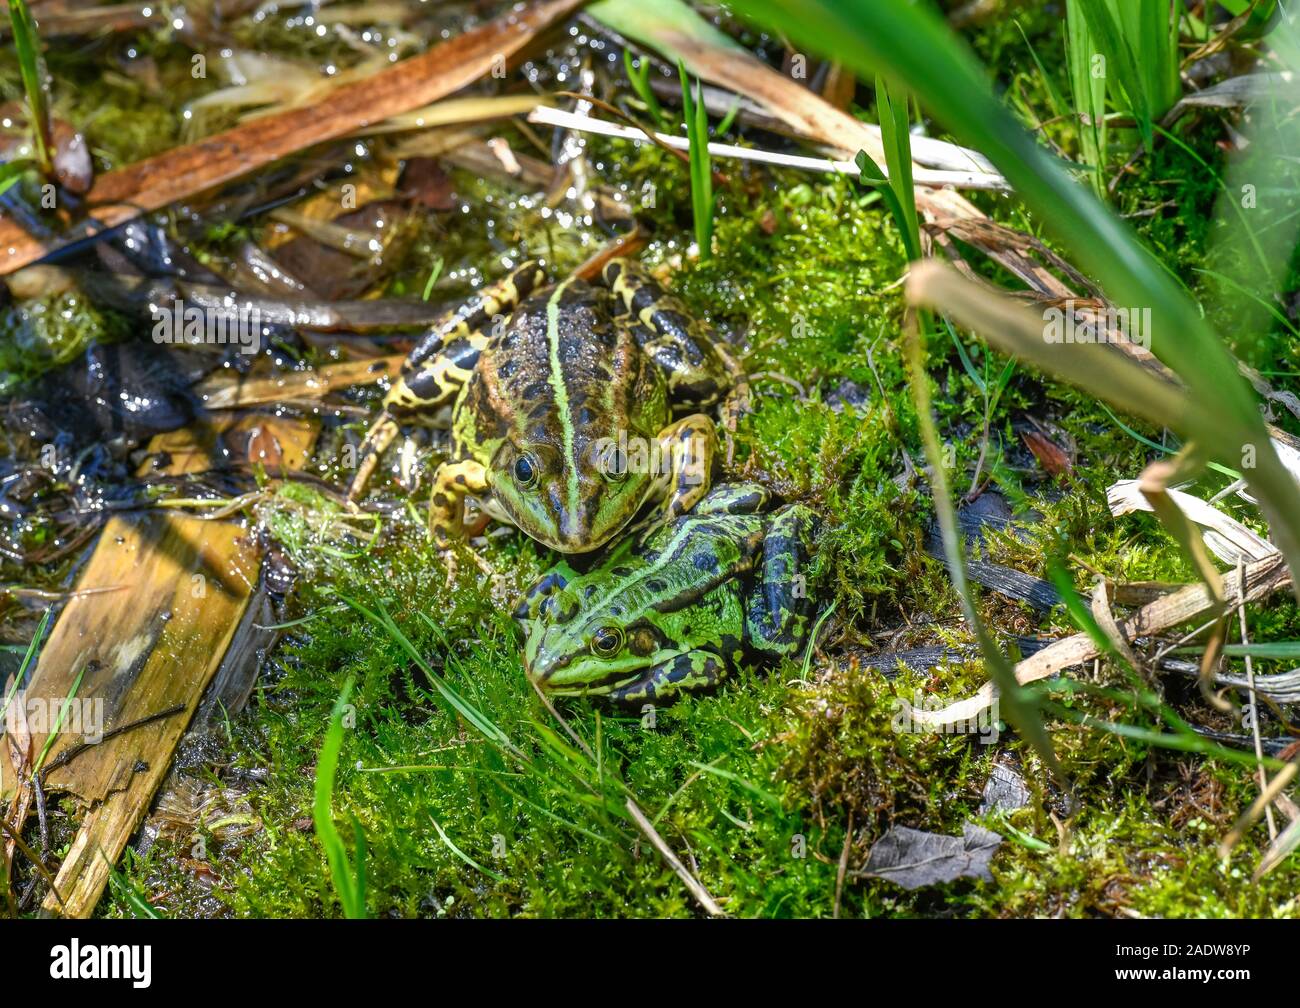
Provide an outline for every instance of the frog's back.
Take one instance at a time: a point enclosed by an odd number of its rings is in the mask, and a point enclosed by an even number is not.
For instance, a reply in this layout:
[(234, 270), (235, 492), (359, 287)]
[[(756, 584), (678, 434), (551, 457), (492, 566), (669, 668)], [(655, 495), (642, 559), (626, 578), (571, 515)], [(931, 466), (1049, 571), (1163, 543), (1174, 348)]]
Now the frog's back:
[[(648, 408), (653, 417), (667, 409), (662, 378), (628, 331), (611, 318), (605, 293), (579, 280), (570, 280), (524, 299), (500, 333), (492, 337), (465, 391), (459, 415), (477, 426), (477, 440), (497, 444), (505, 437), (534, 449), (547, 445), (570, 456), (602, 438), (617, 437), (620, 431), (636, 428)], [(467, 446), (476, 442), (467, 431), (457, 431), (457, 440)]]
[(622, 550), (583, 579), (579, 589), (583, 606), (598, 620), (607, 616), (617, 619), (636, 619), (651, 610), (667, 612), (695, 603), (753, 567), (762, 539), (764, 524), (760, 515), (683, 516), (655, 531), (633, 550)]

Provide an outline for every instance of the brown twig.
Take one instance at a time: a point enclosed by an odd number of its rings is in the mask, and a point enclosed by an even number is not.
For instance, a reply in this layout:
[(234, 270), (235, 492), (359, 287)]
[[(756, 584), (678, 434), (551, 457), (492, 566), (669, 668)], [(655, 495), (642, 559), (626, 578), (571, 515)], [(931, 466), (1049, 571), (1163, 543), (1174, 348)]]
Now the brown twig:
[(16, 846), (32, 863), (35, 869), (48, 884), (61, 904), (66, 903), (56, 884), (56, 881), (45, 866), (41, 857), (24, 842), (16, 829), (5, 818), (0, 818), (0, 826)]
[(687, 869), (669, 847), (633, 799), (629, 797), (626, 802), (626, 807), (633, 820), (672, 869), (679, 877), (708, 914), (717, 917), (725, 916), (725, 913), (705, 888)]

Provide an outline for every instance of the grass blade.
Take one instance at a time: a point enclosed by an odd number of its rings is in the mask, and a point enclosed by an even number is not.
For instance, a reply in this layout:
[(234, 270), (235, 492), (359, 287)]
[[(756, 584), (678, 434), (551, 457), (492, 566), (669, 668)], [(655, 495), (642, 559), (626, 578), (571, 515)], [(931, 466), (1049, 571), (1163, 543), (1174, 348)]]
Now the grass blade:
[(650, 63), (643, 59), (639, 67), (634, 64), (630, 50), (625, 49), (623, 55), (625, 69), (630, 84), (650, 114), (658, 130), (663, 130), (663, 109), (649, 84)]
[(1138, 71), (1135, 54), (1106, 0), (1077, 0), (1081, 12), (1105, 62), (1106, 74), (1114, 70), (1119, 89), (1127, 100), (1128, 111), (1136, 118), (1144, 143), (1150, 148), (1153, 136), (1151, 104)]
[(1088, 177), (1098, 197), (1104, 199), (1106, 187), (1105, 172), (1108, 138), (1105, 108), (1106, 81), (1103, 73), (1097, 74), (1094, 59), (1096, 52), (1091, 33), (1078, 0), (1068, 0), (1066, 10), (1066, 44), (1067, 64), (1078, 129), (1079, 155), (1084, 164), (1094, 169)]
[(47, 608), (38, 624), (37, 628), (33, 637), (27, 648), (23, 658), (0, 707), (0, 725), (4, 724), (4, 717), (14, 696), (26, 678), (36, 658), (39, 648), (52, 616), (53, 608)]
[(42, 174), (48, 178), (53, 176), (53, 144), (46, 79), (38, 34), (25, 0), (9, 0), (9, 11), (15, 49), (29, 109), (30, 123), (37, 163)]
[(87, 668), (84, 664), (74, 680), (60, 709), (56, 719), (37, 759), (33, 765), (33, 775), (38, 774), (60, 733), (74, 698), (84, 678)]
[(884, 78), (876, 76), (876, 97), (889, 177), (889, 184), (896, 197), (895, 203), (900, 209), (902, 218), (899, 223), (910, 262), (920, 256), (920, 239), (912, 170), (907, 93), (900, 89), (891, 87)]
[(693, 94), (684, 64), (679, 60), (678, 65), (682, 91), (683, 115), (689, 141), (689, 161), (694, 225), (700, 260), (707, 261), (712, 256), (712, 245), (714, 198), (712, 187), (712, 170), (708, 147), (709, 137), (707, 114), (702, 96), (702, 87), (697, 80)]
[(330, 721), (317, 763), (313, 815), (316, 836), (325, 852), (333, 884), (346, 917), (350, 919), (363, 919), (367, 916), (366, 909), (364, 863), (365, 855), (364, 836), (358, 823), (353, 819), (354, 832), (357, 839), (357, 868), (352, 869), (341, 838), (333, 820), (332, 803), (333, 787), (343, 740), (343, 715), (356, 681), (354, 674), (347, 679), (331, 712)]

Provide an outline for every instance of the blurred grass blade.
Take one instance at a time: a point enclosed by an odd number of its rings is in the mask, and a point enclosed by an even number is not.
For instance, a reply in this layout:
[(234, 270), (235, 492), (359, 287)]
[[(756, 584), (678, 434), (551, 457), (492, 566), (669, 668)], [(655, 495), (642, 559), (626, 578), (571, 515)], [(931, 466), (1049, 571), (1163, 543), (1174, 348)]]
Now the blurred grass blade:
[(1007, 719), (1040, 756), (1046, 766), (1062, 784), (1068, 786), (1066, 775), (1056, 756), (1038, 710), (1035, 695), (1018, 682), (1014, 669), (985, 629), (976, 609), (974, 589), (967, 580), (955, 508), (952, 504), (943, 455), (932, 413), (928, 375), (924, 366), (921, 334), (915, 318), (906, 335), (906, 351), (909, 380), (917, 412), (940, 533), (951, 579), (967, 622), (976, 638), (987, 669), (998, 690), (998, 698)]
[[(1066, 775), (1058, 760), (1034, 698), (1017, 680), (1015, 671), (983, 624), (976, 605), (975, 591), (967, 579), (964, 552), (932, 409), (923, 337), (933, 329), (932, 316), (925, 310), (914, 312), (906, 334), (906, 354), (910, 386), (921, 430), (938, 523), (948, 569), (966, 620), (977, 641), (987, 669), (996, 686), (1008, 721), (1027, 740), (1057, 779), (1068, 787)], [(907, 96), (900, 88), (892, 90), (883, 77), (876, 77), (876, 93), (889, 178), (887, 186), (894, 196), (892, 203), (912, 268), (920, 264), (920, 235), (915, 203)], [(863, 152), (859, 160), (859, 167), (870, 161)]]
[[(1243, 152), (1226, 166), (1210, 232), (1219, 236), (1211, 252), (1225, 279), (1211, 286), (1206, 308), (1211, 317), (1231, 318), (1236, 332), (1263, 343), (1273, 319), (1279, 294), (1287, 290), (1288, 272), (1300, 233), (1300, 170), (1294, 158), (1300, 147), (1300, 118), (1294, 113), (1300, 98), (1300, 33), (1294, 21), (1283, 18), (1267, 38), (1278, 69), (1292, 73), (1285, 97), (1272, 92), (1266, 80), (1258, 80), (1252, 91), (1246, 135), (1249, 143)], [(1287, 328), (1290, 321), (1283, 316), (1281, 324)]]
[(22, 159), (12, 161), (0, 164), (0, 196), (6, 192), (19, 181), (24, 171), (30, 166), (32, 162)]
[(960, 275), (955, 268), (934, 259), (915, 264), (906, 284), (910, 302), (942, 311), (963, 327), (975, 331), (993, 346), (1157, 426), (1168, 426), (1183, 435), (1200, 412), (1187, 393), (1162, 379), (1133, 360), (1101, 344), (1070, 344), (1068, 353), (1061, 353), (1061, 346), (1043, 338), (1048, 324), (1043, 317), (1014, 299)]
[[(952, 266), (932, 260), (914, 265), (908, 281), (907, 296), (912, 303), (940, 310), (977, 332), (1000, 349), (1067, 380), (1091, 394), (1159, 425), (1167, 425), (1193, 441), (1213, 434), (1219, 421), (1212, 412), (1198, 408), (1185, 392), (1159, 378), (1132, 359), (1102, 344), (1088, 343), (1061, 345), (1045, 340), (1046, 321), (1010, 298), (961, 276)], [(1203, 541), (1184, 514), (1165, 496), (1164, 485), (1176, 476), (1184, 478), (1199, 461), (1182, 453), (1177, 459), (1154, 462), (1143, 475), (1142, 490), (1166, 528), (1193, 560), (1215, 599), (1223, 599), (1223, 584), (1205, 552)]]
[(683, 0), (599, 0), (587, 6), (586, 13), (623, 36), (645, 45), (654, 45), (654, 41), (675, 37), (692, 41), (710, 48), (742, 53), (746, 51), (743, 47), (700, 15)]
[(45, 178), (53, 177), (53, 154), (54, 148), (44, 65), (35, 24), (24, 0), (9, 0), (9, 11), (15, 50), (18, 58), (19, 68), (28, 102), (30, 123), (37, 163)]
[[(1024, 130), (993, 94), (985, 70), (930, 7), (862, 0), (737, 0), (733, 8), (823, 54), (831, 54), (861, 75), (881, 73), (904, 84), (940, 123), (989, 158), (1014, 187), (1023, 202), (1070, 251), (1076, 263), (1099, 282), (1113, 304), (1151, 312), (1153, 352), (1187, 385), (1187, 396), (1173, 400), (1185, 429), (1191, 419), (1188, 401), (1215, 419), (1214, 437), (1198, 439), (1211, 457), (1223, 464), (1242, 468), (1293, 574), (1293, 587), (1300, 600), (1300, 492), (1271, 445), (1253, 393), (1238, 373), (1236, 364), (1196, 306), (1124, 222), (1105, 207)], [(1059, 373), (1072, 365), (1052, 358), (1079, 358), (1078, 345), (1066, 352), (1041, 341), (1037, 347), (1054, 351), (1038, 365)], [(1274, 33), (1294, 33), (1295, 25), (1285, 16)], [(1147, 406), (1126, 395), (1123, 409)]]
[[(1014, 669), (987, 630), (979, 616), (973, 588), (967, 578), (964, 553), (931, 404), (923, 335), (929, 336), (934, 327), (931, 313), (922, 310), (911, 313), (906, 335), (906, 358), (910, 388), (915, 405), (929, 469), (929, 478), (947, 566), (968, 625), (977, 641), (986, 665), (996, 686), (1008, 720), (1038, 753), (1046, 766), (1064, 784), (1067, 777), (1055, 754), (1034, 698), (1017, 680)], [(920, 234), (915, 202), (907, 93), (876, 77), (876, 95), (889, 180), (876, 179), (899, 228), (912, 268), (920, 262)], [(882, 174), (864, 150), (856, 162), (868, 178)], [(987, 400), (987, 382), (980, 386)]]
[(1287, 827), (1268, 848), (1252, 876), (1252, 882), (1258, 882), (1262, 876), (1268, 873), (1276, 867), (1300, 846), (1300, 817), (1290, 823)]

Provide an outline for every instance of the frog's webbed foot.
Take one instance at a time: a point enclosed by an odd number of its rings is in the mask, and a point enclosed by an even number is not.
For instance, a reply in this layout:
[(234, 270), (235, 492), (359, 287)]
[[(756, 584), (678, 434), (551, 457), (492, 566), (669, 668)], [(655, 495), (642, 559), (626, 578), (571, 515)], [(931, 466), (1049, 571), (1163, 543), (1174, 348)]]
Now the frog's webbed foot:
[(470, 372), (488, 338), (480, 333), (469, 333), (443, 349), (447, 352), (424, 360), (400, 376), (384, 399), (382, 412), (371, 427), (359, 451), (358, 466), (348, 492), (348, 500), (356, 500), (364, 491), (381, 457), (399, 433), (398, 415), (423, 410), (436, 410), (450, 403), (470, 376)]
[(350, 502), (356, 501), (363, 493), (378, 463), (380, 457), (396, 437), (399, 429), (397, 421), (385, 410), (369, 430), (359, 450), (357, 467), (345, 498)]
[(696, 504), (692, 513), (696, 515), (721, 514), (758, 514), (764, 511), (770, 499), (768, 491), (762, 485), (752, 482), (737, 482), (716, 485)]
[(490, 579), (495, 576), (496, 572), (488, 561), (463, 542), (436, 549), (436, 554), (445, 571), (445, 582), (448, 587), (454, 587), (460, 568), (460, 564), (457, 558), (458, 550), (463, 549), (470, 557), (481, 573), (486, 577)]
[(811, 546), (819, 525), (818, 517), (807, 507), (797, 504), (785, 507), (774, 515), (763, 540), (761, 568), (758, 582), (746, 602), (746, 636), (752, 649), (773, 658), (790, 656), (796, 653), (806, 640), (815, 605), (809, 578), (811, 562)]
[(670, 660), (652, 667), (640, 678), (609, 693), (611, 701), (621, 706), (638, 709), (645, 704), (659, 705), (676, 699), (683, 693), (707, 689), (717, 684), (727, 673), (727, 667), (720, 657), (710, 652), (697, 650), (681, 654)]

